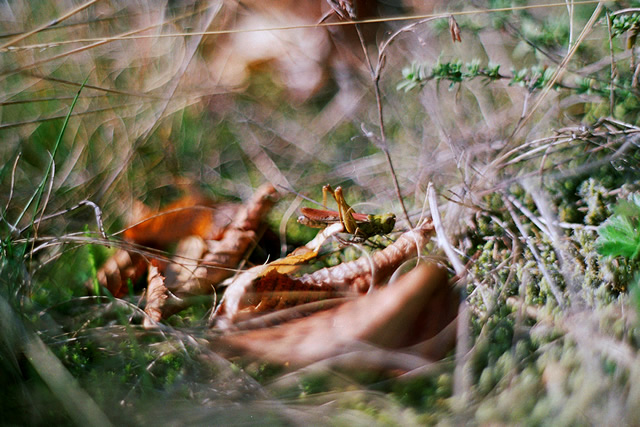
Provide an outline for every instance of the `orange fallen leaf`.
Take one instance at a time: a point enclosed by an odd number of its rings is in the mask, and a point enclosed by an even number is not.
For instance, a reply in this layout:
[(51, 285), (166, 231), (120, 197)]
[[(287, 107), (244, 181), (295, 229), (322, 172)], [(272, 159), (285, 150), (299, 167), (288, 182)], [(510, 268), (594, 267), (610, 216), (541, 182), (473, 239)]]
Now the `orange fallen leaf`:
[(122, 235), (125, 239), (141, 245), (157, 248), (164, 248), (168, 245), (176, 242), (186, 236), (195, 235), (207, 239), (220, 239), (226, 227), (230, 224), (235, 213), (238, 208), (237, 204), (217, 204), (211, 200), (201, 196), (187, 196), (167, 206), (159, 212), (154, 214), (147, 213), (143, 218), (138, 219), (137, 224), (127, 229)]
[(249, 249), (256, 244), (259, 238), (259, 231), (263, 223), (264, 218), (274, 205), (277, 193), (274, 187), (269, 184), (259, 188), (250, 201), (240, 208), (232, 222), (227, 228), (221, 240), (206, 240), (207, 248), (198, 267), (193, 271), (193, 276), (188, 282), (171, 284), (178, 293), (194, 294), (211, 293), (214, 286), (235, 273), (238, 266)]
[[(164, 208), (161, 212), (155, 213), (141, 203), (136, 204), (135, 209), (140, 217), (137, 223), (123, 233), (123, 238), (139, 245), (155, 248), (164, 248), (187, 236), (194, 235), (212, 239), (220, 238), (239, 206), (235, 204), (223, 204), (215, 205), (212, 200), (199, 196), (187, 196)], [(145, 274), (148, 263), (142, 255), (138, 253), (121, 249), (114, 253), (97, 272), (97, 279), (100, 285), (108, 289), (110, 293), (116, 297), (123, 297), (127, 292), (127, 281), (135, 283)], [(89, 280), (85, 286), (92, 289), (92, 284)]]

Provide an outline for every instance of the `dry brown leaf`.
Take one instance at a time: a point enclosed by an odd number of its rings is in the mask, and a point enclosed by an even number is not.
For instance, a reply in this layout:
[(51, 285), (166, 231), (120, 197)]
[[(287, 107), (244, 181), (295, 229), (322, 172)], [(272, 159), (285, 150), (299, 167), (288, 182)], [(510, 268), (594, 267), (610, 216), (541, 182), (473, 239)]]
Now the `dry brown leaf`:
[[(424, 247), (427, 238), (432, 231), (431, 223), (423, 223), (420, 227), (403, 234), (395, 243), (369, 257), (363, 256), (358, 260), (323, 269), (290, 281), (289, 292), (300, 292), (306, 296), (315, 289), (313, 301), (318, 301), (323, 294), (333, 298), (367, 291), (371, 285), (375, 285), (385, 282), (403, 262), (415, 256), (420, 248)], [(260, 299), (256, 297), (256, 292), (263, 292), (261, 296), (273, 302), (274, 296), (263, 293), (273, 291), (262, 281), (263, 277), (273, 272), (281, 272), (278, 267), (287, 257), (267, 265), (256, 267), (245, 272), (235, 279), (226, 291), (222, 301), (213, 319), (217, 327), (223, 329), (228, 328), (240, 321), (244, 321), (260, 311), (250, 308), (258, 305)], [(334, 224), (321, 232), (325, 236), (317, 237), (306, 245), (307, 249), (312, 248), (316, 251), (328, 235), (340, 232), (343, 227), (339, 224)], [(280, 309), (307, 302), (294, 296), (278, 295), (276, 299), (283, 302)], [(274, 309), (272, 302), (267, 302), (264, 306)], [(371, 274), (372, 262), (374, 267), (374, 275)], [(254, 301), (253, 305), (246, 301)]]
[(461, 42), (461, 30), (457, 22), (453, 16), (454, 15), (451, 15), (448, 22), (450, 33), (451, 34), (453, 43), (457, 42)]
[(234, 273), (248, 250), (258, 241), (259, 231), (265, 217), (273, 206), (276, 199), (276, 189), (269, 183), (259, 188), (250, 201), (238, 211), (232, 223), (228, 226), (222, 239), (218, 241), (211, 240), (207, 241), (207, 248), (198, 267), (194, 270), (192, 278), (186, 282), (180, 283), (172, 283), (170, 288), (175, 289), (177, 294), (198, 294), (209, 293), (213, 292), (213, 287)]
[[(199, 196), (187, 196), (164, 208), (162, 212), (154, 213), (144, 205), (140, 203), (134, 205), (138, 218), (138, 224), (126, 230), (123, 234), (125, 239), (141, 245), (156, 248), (163, 248), (178, 241), (183, 238), (192, 235), (219, 240), (239, 206), (234, 204), (222, 204), (215, 206), (212, 200)], [(131, 251), (117, 250), (97, 272), (97, 278), (100, 285), (108, 289), (110, 293), (116, 297), (122, 297), (128, 292), (127, 283), (130, 279), (134, 284), (142, 277), (146, 270), (148, 263), (142, 255)], [(89, 280), (86, 285), (91, 290), (92, 284)]]
[(135, 222), (140, 222), (126, 230), (123, 235), (125, 239), (146, 246), (157, 248), (164, 248), (170, 244), (174, 243), (187, 236), (194, 235), (207, 239), (220, 239), (239, 206), (235, 204), (216, 204), (211, 200), (201, 196), (187, 196), (167, 206), (161, 211), (152, 215), (147, 212), (144, 218), (140, 218)]
[(343, 293), (337, 292), (330, 285), (320, 286), (305, 284), (296, 279), (272, 269), (264, 273), (260, 272), (256, 273), (249, 272), (240, 277), (226, 290), (223, 301), (215, 314), (214, 320), (218, 328), (225, 329), (239, 322), (245, 321), (256, 316), (296, 306), (343, 296)]
[(457, 316), (458, 297), (449, 284), (446, 271), (442, 268), (432, 264), (427, 266), (421, 265), (392, 285), (345, 303), (341, 306), (273, 327), (233, 333), (212, 339), (211, 344), (216, 351), (221, 351), (229, 356), (245, 355), (289, 366), (302, 366), (335, 356), (373, 346), (389, 349), (407, 349), (419, 352), (420, 356), (430, 360), (439, 360), (452, 348), (455, 340), (455, 328), (447, 327)]
[(187, 307), (183, 297), (194, 295), (212, 293), (217, 284), (234, 273), (247, 252), (258, 240), (260, 228), (266, 215), (272, 209), (276, 196), (276, 192), (273, 186), (269, 184), (259, 188), (249, 202), (238, 210), (233, 221), (227, 228), (221, 241), (204, 241), (197, 236), (192, 236), (182, 240), (179, 244), (176, 253), (175, 262), (167, 268), (167, 277), (163, 287), (166, 295), (173, 296), (172, 303), (159, 306), (159, 319), (163, 319)]
[(143, 324), (145, 327), (149, 327), (153, 326), (155, 322), (159, 322), (162, 318), (162, 311), (168, 298), (167, 290), (164, 284), (164, 277), (159, 272), (158, 268), (153, 265), (149, 267), (148, 276), (148, 284), (146, 300), (147, 300), (144, 312), (150, 317), (144, 319)]
[(340, 264), (334, 267), (325, 268), (298, 278), (302, 283), (320, 286), (330, 285), (336, 289), (351, 290), (358, 292), (365, 292), (371, 287), (385, 282), (401, 264), (417, 255), (424, 247), (433, 231), (433, 226), (431, 222), (425, 221), (420, 226), (401, 235), (398, 240), (384, 249), (376, 252), (369, 257), (364, 256), (354, 261)]
[[(119, 298), (127, 294), (128, 290), (127, 283), (129, 280), (133, 283), (137, 282), (143, 275), (147, 267), (147, 263), (143, 256), (137, 253), (130, 252), (120, 249), (113, 254), (97, 272), (97, 279), (100, 285), (104, 287), (115, 297)], [(86, 285), (90, 290), (93, 286), (91, 281), (87, 281)]]

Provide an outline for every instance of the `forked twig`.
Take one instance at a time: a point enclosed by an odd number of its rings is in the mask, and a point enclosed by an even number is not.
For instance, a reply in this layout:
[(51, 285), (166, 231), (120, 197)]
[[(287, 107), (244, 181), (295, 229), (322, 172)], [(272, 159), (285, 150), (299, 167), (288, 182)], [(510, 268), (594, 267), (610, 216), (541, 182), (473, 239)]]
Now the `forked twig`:
[[(84, 200), (71, 207), (55, 213), (40, 217), (36, 222), (36, 225), (44, 221), (63, 215), (80, 208), (86, 206), (93, 208), (97, 224), (102, 238), (108, 240), (104, 227), (102, 217), (102, 212), (99, 206), (93, 202), (89, 200)], [(32, 226), (28, 225), (19, 230), (19, 233), (22, 233)]]
[(408, 25), (393, 33), (381, 46), (378, 53), (378, 58), (375, 70), (369, 56), (365, 41), (359, 23), (354, 23), (363, 52), (370, 72), (377, 104), (378, 118), (380, 130), (380, 143), (378, 146), (384, 154), (389, 168), (397, 197), (399, 201), (406, 221), (410, 228), (414, 228), (411, 221), (402, 196), (395, 170), (387, 144), (384, 120), (381, 91), (379, 85), (382, 69), (384, 68), (386, 57), (386, 49), (399, 34), (410, 30), (416, 26), (435, 19), (442, 19), (445, 15), (438, 17), (431, 17)]

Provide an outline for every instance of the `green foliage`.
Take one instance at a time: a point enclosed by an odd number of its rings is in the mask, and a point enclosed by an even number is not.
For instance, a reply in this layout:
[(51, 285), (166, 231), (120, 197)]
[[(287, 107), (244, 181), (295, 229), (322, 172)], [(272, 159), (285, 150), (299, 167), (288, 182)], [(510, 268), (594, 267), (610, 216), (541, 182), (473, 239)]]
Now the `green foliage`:
[[(511, 76), (500, 74), (500, 65), (490, 63), (486, 66), (482, 66), (478, 59), (464, 65), (459, 61), (442, 62), (438, 61), (434, 67), (429, 69), (427, 65), (414, 63), (402, 70), (403, 80), (397, 84), (396, 89), (408, 92), (415, 88), (421, 87), (431, 80), (445, 80), (450, 82), (449, 88), (452, 89), (457, 84), (468, 82), (477, 78), (483, 78), (487, 82), (508, 79), (510, 85), (517, 85), (526, 87), (531, 91), (538, 90), (546, 86), (550, 81), (555, 71), (554, 68), (543, 66), (534, 66), (529, 68), (513, 69)], [(556, 89), (560, 86), (556, 84)]]
[(452, 396), (453, 388), (452, 374), (446, 373), (438, 376), (424, 376), (398, 382), (392, 385), (392, 389), (391, 393), (396, 400), (403, 405), (413, 407), (417, 409), (421, 412), (433, 412), (445, 409), (447, 405), (446, 399)]
[(640, 254), (640, 194), (635, 193), (631, 196), (629, 200), (621, 200), (613, 207), (613, 216), (606, 221), (598, 230), (599, 235), (597, 243), (597, 249), (602, 255), (609, 256), (621, 256), (632, 260), (637, 259)]
[(429, 75), (427, 67), (423, 65), (417, 63), (413, 63), (409, 66), (402, 69), (402, 76), (404, 80), (397, 84), (397, 90), (404, 90), (406, 93), (417, 87), (423, 85), (425, 81), (429, 79)]
[(623, 35), (627, 32), (635, 28), (636, 32), (638, 26), (640, 23), (640, 14), (636, 13), (630, 14), (620, 14), (613, 17), (611, 24), (612, 34), (615, 38)]

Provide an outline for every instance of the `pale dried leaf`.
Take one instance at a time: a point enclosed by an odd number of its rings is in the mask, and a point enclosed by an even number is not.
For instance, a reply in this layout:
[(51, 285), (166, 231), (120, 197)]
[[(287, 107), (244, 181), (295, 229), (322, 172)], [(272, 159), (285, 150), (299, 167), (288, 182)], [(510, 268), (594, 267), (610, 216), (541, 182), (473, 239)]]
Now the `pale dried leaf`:
[(148, 316), (144, 318), (143, 325), (145, 327), (153, 327), (156, 322), (160, 322), (162, 319), (162, 313), (166, 302), (168, 298), (167, 289), (164, 284), (164, 277), (159, 272), (158, 267), (151, 265), (148, 272), (148, 288), (147, 290), (145, 312)]
[(198, 293), (188, 287), (194, 283), (195, 273), (202, 258), (207, 249), (206, 242), (198, 236), (190, 236), (181, 240), (177, 246), (173, 261), (167, 268), (166, 273), (166, 288), (175, 293)]

